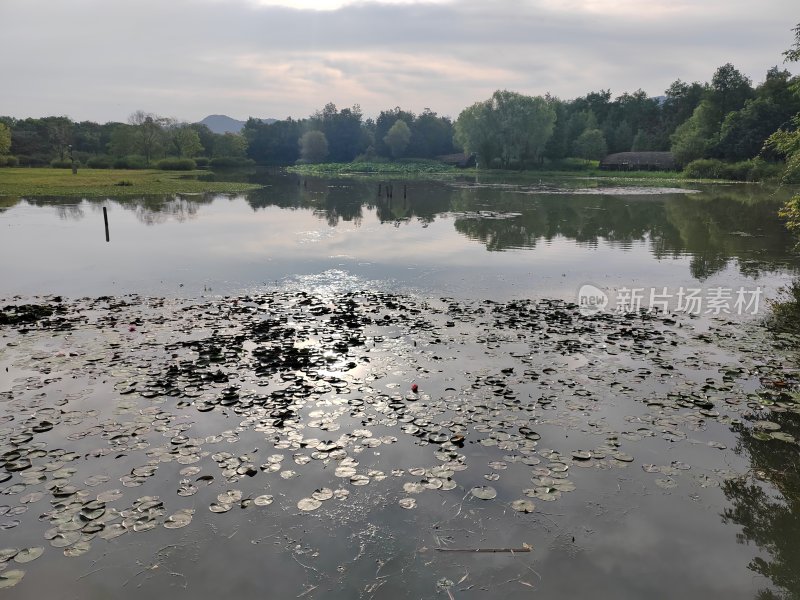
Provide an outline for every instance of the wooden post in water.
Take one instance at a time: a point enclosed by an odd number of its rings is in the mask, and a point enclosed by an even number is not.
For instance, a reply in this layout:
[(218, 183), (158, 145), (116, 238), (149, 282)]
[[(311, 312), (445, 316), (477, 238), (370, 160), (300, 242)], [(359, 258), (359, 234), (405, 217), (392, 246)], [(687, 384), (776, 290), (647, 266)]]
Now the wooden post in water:
[(106, 242), (110, 242), (109, 227), (108, 221), (107, 210), (105, 206), (103, 208), (103, 215), (104, 219), (105, 231)]
[(407, 195), (407, 186), (408, 185), (404, 184), (403, 189), (403, 198), (406, 199)]
[(381, 196), (382, 186), (382, 185), (380, 182), (378, 185), (378, 191), (377, 193), (379, 198)]

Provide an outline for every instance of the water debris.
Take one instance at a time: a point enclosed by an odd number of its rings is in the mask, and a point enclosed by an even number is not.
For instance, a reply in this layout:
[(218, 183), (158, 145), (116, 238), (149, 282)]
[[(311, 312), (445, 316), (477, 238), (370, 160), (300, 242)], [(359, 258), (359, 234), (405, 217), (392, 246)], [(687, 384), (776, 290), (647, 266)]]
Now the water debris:
[(532, 552), (532, 547), (525, 543), (521, 548), (436, 548), (436, 551), (441, 552), (453, 552), (476, 553), (527, 553)]
[[(756, 441), (789, 450), (798, 443), (783, 420), (800, 409), (796, 382), (781, 361), (769, 357), (714, 363), (707, 356), (709, 333), (697, 334), (671, 316), (647, 313), (582, 315), (577, 306), (562, 301), (468, 301), (414, 297), (375, 291), (321, 293), (285, 290), (218, 300), (186, 300), (125, 296), (42, 303), (48, 309), (5, 308), (3, 314), (30, 315), (0, 324), (7, 345), (0, 352), (12, 367), (8, 388), (0, 392), (0, 517), (0, 529), (18, 528), (14, 544), (29, 548), (0, 550), (0, 564), (31, 562), (43, 552), (37, 517), (44, 523), (44, 538), (70, 558), (93, 552), (127, 534), (138, 541), (174, 535), (165, 530), (196, 527), (193, 507), (209, 506), (208, 523), (271, 517), (285, 519), (325, 507), (332, 518), (350, 522), (377, 505), (386, 510), (417, 510), (401, 516), (406, 521), (427, 518), (432, 506), (452, 507), (459, 519), (505, 518), (523, 528), (530, 520), (510, 512), (535, 513), (541, 502), (556, 503), (595, 477), (617, 481), (620, 469), (630, 469), (625, 477), (669, 490), (679, 486), (697, 492), (720, 486), (742, 474), (727, 466), (736, 441), (724, 431), (748, 432)], [(642, 457), (659, 456), (664, 443), (694, 463), (642, 464)], [(530, 552), (523, 549), (438, 549), (459, 552)], [(22, 578), (6, 568), (0, 586)], [(139, 496), (138, 490), (157, 490), (163, 497)], [(721, 334), (713, 340), (722, 345), (736, 338)], [(500, 489), (503, 502), (474, 503), (497, 498)], [(688, 458), (678, 452), (679, 447), (692, 449)]]

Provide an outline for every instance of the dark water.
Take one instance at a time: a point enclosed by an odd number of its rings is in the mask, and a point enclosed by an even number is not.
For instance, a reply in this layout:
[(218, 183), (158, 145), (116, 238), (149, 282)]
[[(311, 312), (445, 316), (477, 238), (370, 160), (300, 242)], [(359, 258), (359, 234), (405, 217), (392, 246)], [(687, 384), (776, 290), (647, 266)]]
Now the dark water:
[[(418, 182), (394, 185), (394, 199), (377, 198), (377, 181), (307, 181), (271, 176), (267, 188), (247, 196), (87, 201), (7, 199), (0, 221), (2, 304), (46, 303), (44, 320), (0, 325), (0, 544), (0, 548), (43, 548), (42, 556), (27, 563), (25, 553), (1, 563), (0, 586), (24, 571), (21, 581), (0, 593), (13, 598), (269, 597), (274, 598), (480, 598), (800, 597), (800, 475), (798, 452), (800, 408), (794, 338), (774, 336), (748, 315), (581, 314), (574, 304), (578, 287), (589, 282), (611, 291), (624, 287), (762, 287), (770, 297), (797, 272), (793, 243), (774, 214), (782, 196), (755, 186), (704, 186), (696, 193), (627, 187), (599, 190), (595, 182)], [(169, 515), (194, 510), (190, 524), (174, 529)], [(101, 206), (109, 207), (112, 242), (104, 242)], [(448, 550), (511, 548), (530, 552), (467, 553)], [(29, 298), (36, 293), (62, 293), (63, 302)], [(485, 501), (471, 492), (487, 485), (494, 490)]]

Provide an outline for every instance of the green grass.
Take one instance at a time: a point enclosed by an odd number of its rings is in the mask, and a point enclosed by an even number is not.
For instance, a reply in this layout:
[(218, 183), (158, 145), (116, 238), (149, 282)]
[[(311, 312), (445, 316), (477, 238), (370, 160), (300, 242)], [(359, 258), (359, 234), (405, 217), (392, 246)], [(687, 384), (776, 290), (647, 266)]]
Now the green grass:
[(483, 169), (470, 168), (461, 169), (433, 161), (417, 161), (408, 160), (393, 162), (373, 162), (327, 163), (291, 166), (286, 170), (304, 176), (333, 177), (365, 177), (380, 176), (390, 178), (396, 177), (411, 178), (429, 178), (433, 176), (478, 175), (484, 177), (493, 177), (524, 180), (547, 179), (600, 179), (625, 183), (657, 182), (664, 183), (742, 183), (716, 179), (687, 178), (680, 172), (648, 171), (607, 171), (598, 169), (596, 161), (582, 169), (573, 168), (563, 169), (519, 170)]
[(80, 169), (75, 176), (70, 170), (43, 168), (0, 168), (0, 196), (112, 196), (215, 192), (220, 193), (237, 193), (259, 188), (259, 185), (236, 182), (218, 182), (202, 181), (193, 177), (208, 173), (199, 171), (189, 172), (169, 172), (153, 170)]
[(312, 176), (378, 175), (453, 174), (463, 173), (464, 171), (437, 161), (421, 160), (400, 160), (395, 162), (362, 162), (340, 163), (328, 163), (299, 165), (288, 167), (287, 171), (303, 175)]

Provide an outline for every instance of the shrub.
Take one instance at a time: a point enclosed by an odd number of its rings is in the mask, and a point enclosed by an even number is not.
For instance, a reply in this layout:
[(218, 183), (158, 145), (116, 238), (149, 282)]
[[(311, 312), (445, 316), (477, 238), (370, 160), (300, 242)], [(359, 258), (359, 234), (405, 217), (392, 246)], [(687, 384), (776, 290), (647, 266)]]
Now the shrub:
[(769, 162), (761, 158), (755, 158), (752, 162), (752, 167), (749, 176), (749, 181), (760, 181), (775, 180), (780, 177), (784, 169), (784, 164)]
[(9, 156), (0, 156), (0, 167), (4, 166), (9, 167), (13, 167), (18, 166), (19, 162), (18, 157), (7, 155)]
[(800, 333), (800, 282), (796, 279), (790, 284), (781, 290), (780, 296), (776, 299), (770, 302), (771, 313), (768, 315), (767, 324), (779, 332)]
[(135, 155), (130, 155), (124, 157), (118, 158), (114, 161), (113, 166), (116, 169), (144, 169), (148, 167), (145, 159), (143, 156)]
[[(62, 160), (56, 159), (51, 161), (50, 165), (52, 168), (63, 169), (68, 169), (72, 168), (72, 162), (68, 160)], [(76, 160), (76, 164), (79, 165), (79, 164)]]
[(691, 178), (722, 179), (725, 165), (722, 161), (715, 159), (698, 159), (688, 163), (684, 169), (684, 176)]
[(94, 156), (96, 157), (89, 158), (86, 163), (89, 168), (98, 169), (108, 169), (112, 167), (112, 162), (110, 158), (106, 156)]
[(210, 159), (206, 157), (195, 157), (194, 159), (195, 163), (198, 168), (205, 167), (209, 166)]
[(251, 159), (227, 156), (212, 158), (209, 163), (212, 168), (231, 168), (251, 166), (256, 163)]
[(737, 181), (761, 181), (779, 176), (782, 170), (780, 165), (758, 158), (732, 163), (728, 163), (715, 159), (698, 159), (688, 164), (684, 170), (684, 175), (693, 178), (722, 179)]
[(191, 171), (196, 169), (196, 164), (194, 160), (187, 158), (168, 158), (159, 161), (156, 165), (158, 169), (162, 170), (185, 171)]
[(17, 155), (19, 166), (32, 167), (36, 167), (45, 166), (49, 163), (43, 157), (34, 155)]

